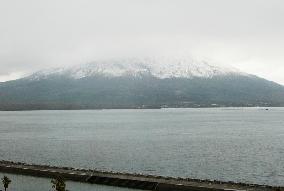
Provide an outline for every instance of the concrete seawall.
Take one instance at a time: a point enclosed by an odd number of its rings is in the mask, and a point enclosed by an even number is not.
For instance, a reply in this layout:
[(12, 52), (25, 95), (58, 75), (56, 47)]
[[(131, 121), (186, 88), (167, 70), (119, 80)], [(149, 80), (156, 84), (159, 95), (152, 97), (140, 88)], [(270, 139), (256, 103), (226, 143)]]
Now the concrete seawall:
[(284, 191), (284, 187), (274, 187), (261, 185), (236, 183), (232, 182), (226, 182), (214, 181), (191, 179), (174, 178), (170, 177), (155, 176), (136, 174), (122, 173), (108, 172), (102, 171), (81, 169), (77, 169), (65, 167), (58, 167), (39, 165), (33, 165), (22, 163), (17, 163), (9, 161), (0, 161), (0, 172), (2, 172), (40, 177), (53, 178), (57, 176), (62, 176), (67, 180), (106, 185), (122, 187), (133, 188), (144, 190), (172, 191), (205, 191), (209, 190), (214, 191), (226, 191), (230, 190), (233, 191), (248, 190), (255, 191), (259, 190), (272, 191), (272, 190), (279, 191)]

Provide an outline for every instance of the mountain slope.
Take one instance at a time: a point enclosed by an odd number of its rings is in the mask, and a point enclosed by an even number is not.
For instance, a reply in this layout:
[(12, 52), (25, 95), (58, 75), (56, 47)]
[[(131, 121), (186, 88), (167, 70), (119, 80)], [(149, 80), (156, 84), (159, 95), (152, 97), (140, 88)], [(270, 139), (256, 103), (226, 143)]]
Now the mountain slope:
[(93, 63), (78, 67), (41, 71), (25, 78), (0, 84), (0, 110), (44, 109), (90, 109), (113, 108), (148, 108), (171, 107), (200, 107), (223, 106), (284, 106), (284, 87), (273, 82), (254, 76), (242, 73), (234, 69), (226, 68), (210, 65), (206, 63), (184, 63), (179, 61), (180, 65), (174, 62), (171, 68), (167, 63), (160, 67), (160, 63), (155, 63), (147, 61), (120, 61), (104, 63)]

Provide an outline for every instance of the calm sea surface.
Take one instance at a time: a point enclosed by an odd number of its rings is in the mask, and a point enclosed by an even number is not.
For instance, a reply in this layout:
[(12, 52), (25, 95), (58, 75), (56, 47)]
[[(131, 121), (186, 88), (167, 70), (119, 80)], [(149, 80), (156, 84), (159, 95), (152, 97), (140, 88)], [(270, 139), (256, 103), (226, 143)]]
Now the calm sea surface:
[(0, 112), (0, 160), (8, 160), (51, 165), (77, 167), (130, 172), (136, 172), (167, 176), (212, 179), (284, 186), (284, 108), (270, 108), (266, 110), (262, 108), (216, 108), (212, 109), (172, 109), (150, 110), (95, 110), (73, 111), (38, 111)]

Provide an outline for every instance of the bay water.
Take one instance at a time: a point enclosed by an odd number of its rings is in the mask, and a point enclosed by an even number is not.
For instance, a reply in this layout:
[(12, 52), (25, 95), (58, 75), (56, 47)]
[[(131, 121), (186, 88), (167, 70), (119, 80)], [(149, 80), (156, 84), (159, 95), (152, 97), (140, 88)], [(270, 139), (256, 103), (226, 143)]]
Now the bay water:
[[(284, 186), (284, 108), (203, 108), (199, 109), (182, 109), (108, 110), (81, 110), (59, 111), (0, 111), (0, 160), (6, 160), (21, 162), (80, 168), (118, 171), (178, 177), (183, 177), (240, 182)], [(22, 180), (24, 176), (15, 176)]]

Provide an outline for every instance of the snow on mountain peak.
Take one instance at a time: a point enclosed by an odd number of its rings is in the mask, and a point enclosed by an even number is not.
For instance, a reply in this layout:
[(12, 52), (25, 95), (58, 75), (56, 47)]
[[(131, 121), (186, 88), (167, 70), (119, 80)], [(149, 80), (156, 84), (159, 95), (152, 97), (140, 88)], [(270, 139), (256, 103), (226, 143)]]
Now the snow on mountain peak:
[(197, 77), (210, 78), (214, 76), (222, 75), (235, 74), (243, 74), (238, 70), (234, 68), (230, 67), (219, 66), (215, 64), (211, 64), (207, 61), (201, 60), (173, 58), (158, 58), (160, 59), (152, 58), (147, 58), (139, 59), (133, 58), (131, 59), (119, 59), (96, 61), (87, 64), (70, 67), (57, 68), (39, 71), (30, 76), (31, 79), (39, 79), (46, 78), (52, 75), (62, 75), (77, 79), (93, 76), (119, 77), (120, 76), (134, 76), (151, 75), (155, 77), (163, 79), (166, 78), (190, 78)]

